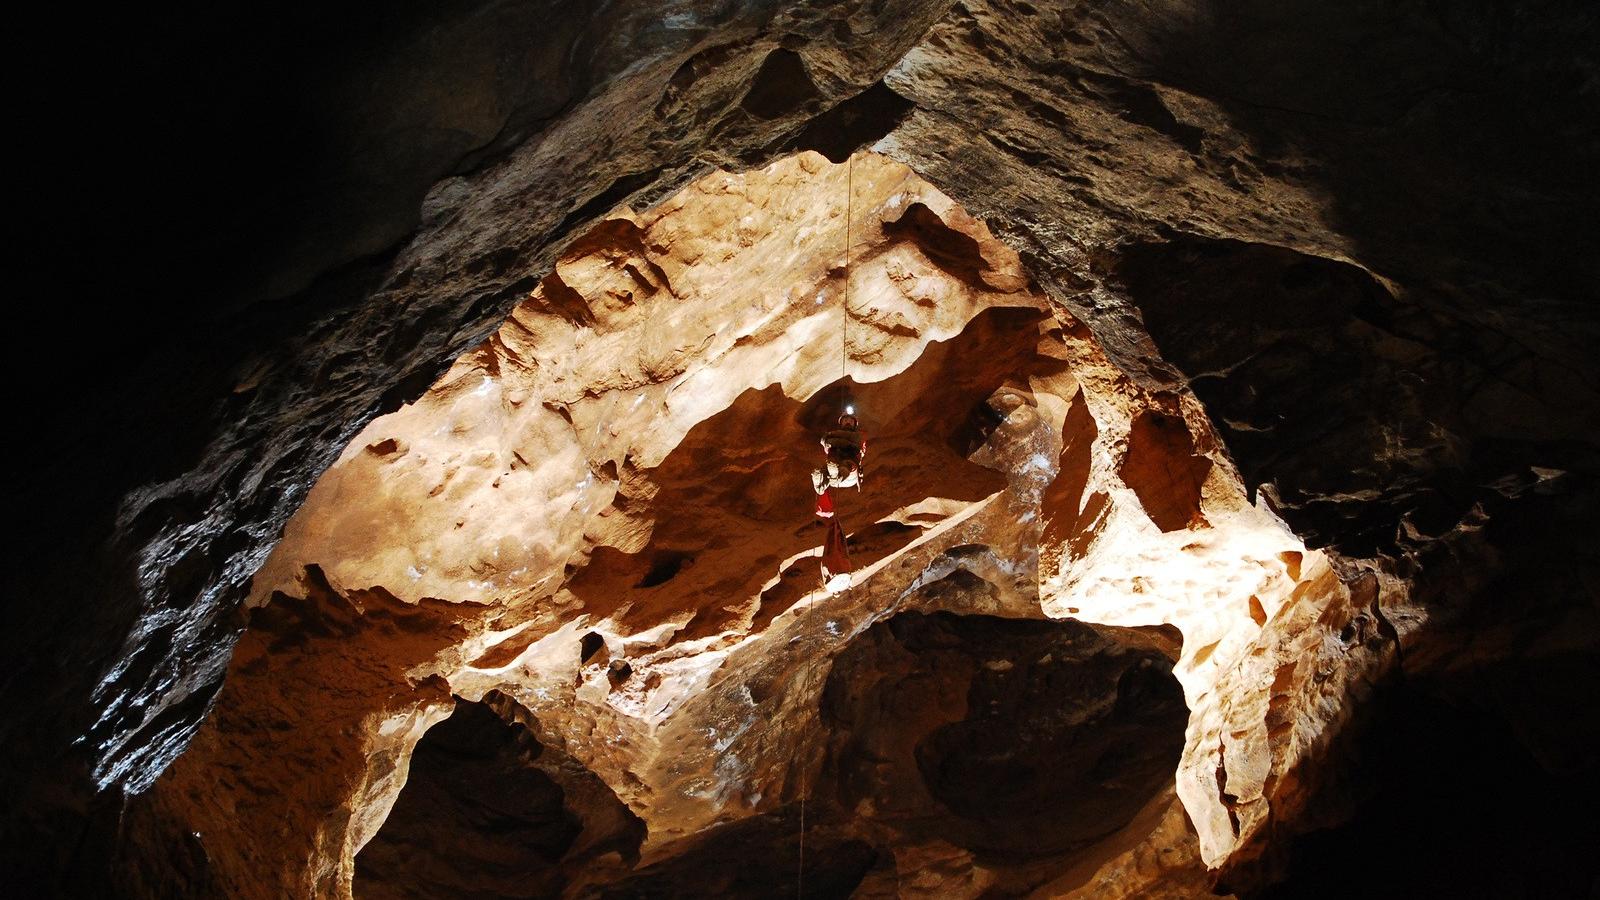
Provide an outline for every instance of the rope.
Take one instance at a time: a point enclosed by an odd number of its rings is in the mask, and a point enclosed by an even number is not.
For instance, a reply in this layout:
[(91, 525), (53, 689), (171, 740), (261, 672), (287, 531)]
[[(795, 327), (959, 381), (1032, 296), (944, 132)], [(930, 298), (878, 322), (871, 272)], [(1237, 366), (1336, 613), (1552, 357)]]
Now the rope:
[[(856, 159), (852, 153), (845, 161), (845, 297), (838, 307), (838, 374), (838, 380), (842, 385), (850, 376), (850, 219), (851, 207), (856, 199)], [(838, 392), (838, 412), (845, 412), (850, 396), (850, 387)]]
[[(803, 887), (806, 827), (806, 802), (805, 763), (801, 759), (800, 781), (801, 797), (800, 810), (799, 859), (797, 875), (797, 898), (804, 899)], [(814, 605), (814, 600), (808, 606), (807, 618), (810, 619), (810, 606)]]
[[(845, 227), (844, 280), (841, 308), (841, 384), (848, 376), (848, 354), (847, 350), (849, 307), (851, 228), (851, 220), (853, 212), (853, 154), (847, 160), (847, 194)], [(803, 882), (804, 876), (807, 801), (806, 774), (805, 764), (802, 759), (799, 775), (800, 799), (800, 825), (798, 850), (797, 891), (796, 896), (802, 900), (804, 896)], [(817, 591), (808, 593), (806, 604), (806, 621), (808, 625), (812, 622)], [(848, 409), (848, 389), (841, 390), (841, 414)], [(809, 674), (809, 665), (802, 663), (801, 674)]]

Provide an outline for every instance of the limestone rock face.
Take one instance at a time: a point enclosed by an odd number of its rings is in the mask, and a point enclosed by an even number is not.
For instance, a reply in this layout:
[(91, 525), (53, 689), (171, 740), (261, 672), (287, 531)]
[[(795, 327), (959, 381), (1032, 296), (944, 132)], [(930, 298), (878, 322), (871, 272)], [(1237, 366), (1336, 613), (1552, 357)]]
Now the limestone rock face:
[[(1187, 883), (1245, 849), (1274, 812), (1303, 801), (1294, 773), (1344, 724), (1340, 698), (1372, 661), (1338, 655), (1339, 678), (1327, 685), (1298, 668), (1348, 615), (1349, 595), (1323, 558), (1247, 497), (1192, 394), (1142, 391), (1109, 361), (1081, 323), (1046, 306), (1011, 249), (905, 166), (868, 154), (838, 165), (805, 153), (742, 176), (714, 172), (650, 211), (623, 210), (577, 240), (491, 339), (464, 357), (417, 402), (371, 423), (317, 484), (254, 582), (250, 621), (213, 720), (142, 802), (171, 828), (202, 834), (213, 878), (230, 897), (362, 893), (362, 877), (398, 896), (509, 889), (520, 873), (553, 895), (684, 890), (685, 873), (713, 869), (740, 896), (826, 883), (912, 897), (1069, 890), (1153, 840), (1193, 847), (1177, 867)], [(809, 469), (821, 459), (814, 440), (849, 405), (870, 435), (864, 486), (835, 498), (857, 568), (843, 594), (820, 591)], [(266, 799), (254, 783), (216, 777), (244, 766), (294, 781), (293, 767), (314, 759), (322, 778)], [(487, 842), (453, 860), (426, 836), (457, 821)], [(538, 760), (558, 754), (573, 793)], [(1169, 819), (1173, 786), (1192, 827)], [(487, 872), (469, 861), (504, 843)], [(405, 789), (413, 765), (426, 780)]]
[[(403, 4), (383, 21), (323, 4), (241, 24), (220, 10), (185, 22), (75, 21), (59, 58), (120, 81), (55, 104), (69, 122), (31, 127), (67, 164), (27, 180), (51, 207), (24, 230), (55, 242), (17, 331), (49, 356), (14, 373), (30, 407), (5, 623), (22, 651), (1, 687), (5, 851), (20, 877), (79, 895), (336, 896), (411, 878), (395, 867), (438, 817), (481, 824), (486, 806), (447, 761), (524, 785), (513, 819), (544, 835), (500, 873), (415, 870), (432, 885), (499, 891), (517, 879), (577, 895), (677, 890), (715, 868), (722, 892), (781, 893), (800, 870), (798, 798), (815, 802), (805, 878), (823, 894), (1186, 896), (1200, 890), (1392, 892), (1564, 896), (1592, 890), (1594, 833), (1565, 826), (1600, 800), (1595, 563), (1600, 393), (1596, 359), (1596, 15), (1590, 5), (1030, 2), (540, 3)], [(884, 648), (916, 616), (963, 615), (944, 692), (983, 696), (993, 662), (1031, 685), (1050, 671), (998, 652), (980, 616), (1093, 632), (1131, 656), (1159, 649), (1188, 709), (1173, 782), (1115, 804), (1115, 831), (1037, 829), (1050, 854), (998, 861), (969, 799), (903, 769), (981, 746), (896, 750), (869, 778), (848, 749), (847, 703), (817, 716), (844, 660), (893, 682), (919, 665)], [(837, 599), (809, 596), (815, 537), (802, 478), (846, 383), (876, 435), (867, 491), (843, 498), (860, 572)], [(825, 164), (866, 146), (853, 229), (849, 328), (828, 317), (842, 288), (839, 170)], [(1379, 844), (1409, 848), (1403, 877), (1359, 880), (1344, 864)], [(878, 817), (872, 784), (921, 785), (932, 803)], [(974, 718), (907, 716), (897, 741), (928, 740)], [(404, 797), (413, 752), (440, 724), (423, 784)], [(451, 754), (451, 729), (470, 729), (496, 749)]]

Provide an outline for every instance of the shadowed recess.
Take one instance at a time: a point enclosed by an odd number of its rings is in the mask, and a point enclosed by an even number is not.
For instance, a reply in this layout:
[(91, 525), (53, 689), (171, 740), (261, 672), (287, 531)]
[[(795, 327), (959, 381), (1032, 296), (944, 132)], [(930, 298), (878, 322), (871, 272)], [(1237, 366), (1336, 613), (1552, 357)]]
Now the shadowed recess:
[[(1120, 643), (1118, 629), (1093, 627), (1072, 621), (1022, 620), (944, 613), (904, 613), (872, 627), (842, 655), (831, 673), (822, 711), (835, 732), (830, 764), (841, 804), (847, 809), (869, 802), (878, 818), (909, 834), (938, 838), (975, 852), (979, 859), (1016, 860), (1072, 853), (1119, 829), (1170, 780), (1182, 746), (1187, 710), (1169, 659), (1154, 651)], [(951, 591), (985, 590), (987, 583), (961, 571)]]

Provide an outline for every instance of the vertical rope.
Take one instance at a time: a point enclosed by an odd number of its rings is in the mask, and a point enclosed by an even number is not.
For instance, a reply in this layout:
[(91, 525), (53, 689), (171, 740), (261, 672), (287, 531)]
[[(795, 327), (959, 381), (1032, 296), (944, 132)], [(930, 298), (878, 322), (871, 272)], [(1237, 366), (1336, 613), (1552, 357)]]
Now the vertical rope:
[[(848, 331), (850, 280), (851, 226), (853, 200), (853, 154), (847, 160), (847, 197), (845, 227), (844, 267), (844, 282), (841, 309), (841, 380), (842, 386), (848, 377), (847, 335)], [(848, 385), (841, 392), (841, 414), (845, 411), (849, 393)]]
[[(853, 212), (853, 153), (847, 160), (847, 192), (843, 270), (844, 276), (841, 310), (841, 383), (848, 378), (848, 353), (847, 349), (849, 309), (851, 222)], [(796, 896), (803, 900), (804, 892), (803, 888), (805, 853), (807, 794), (805, 762), (801, 759), (799, 775), (800, 799), (800, 821)], [(816, 591), (808, 593), (806, 605), (806, 624), (810, 626), (815, 605)], [(841, 414), (846, 411), (848, 402), (848, 387), (841, 391)], [(809, 660), (801, 664), (801, 674), (808, 675), (810, 671)], [(805, 683), (802, 688), (809, 689), (809, 683)]]
[[(799, 860), (797, 874), (797, 900), (803, 900), (803, 888), (806, 828), (806, 799), (805, 764), (802, 758), (800, 762), (800, 820), (799, 843)], [(809, 625), (810, 613), (809, 606), (814, 605), (814, 598), (808, 606), (807, 618)], [(802, 665), (802, 672), (806, 669)]]

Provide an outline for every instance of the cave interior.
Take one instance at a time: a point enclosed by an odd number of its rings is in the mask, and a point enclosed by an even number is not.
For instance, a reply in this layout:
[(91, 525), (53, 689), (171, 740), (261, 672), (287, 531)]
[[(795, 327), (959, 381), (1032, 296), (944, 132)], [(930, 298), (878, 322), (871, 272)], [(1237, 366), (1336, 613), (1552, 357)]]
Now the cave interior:
[[(1600, 11), (1582, 1), (1418, 3), (831, 0), (587, 4), (569, 0), (404, 1), (379, 12), (354, 4), (111, 11), (91, 22), (59, 21), (13, 57), (44, 72), (85, 61), (29, 95), (22, 245), (41, 284), (19, 308), (10, 367), (25, 402), (4, 626), (18, 646), (0, 686), (4, 869), (17, 896), (123, 898), (1051, 898), (1589, 897), (1600, 895), (1600, 489)], [(848, 405), (871, 440), (860, 487), (834, 488), (835, 519), (814, 514), (818, 438)], [(818, 564), (829, 520), (844, 534), (853, 571), (824, 590)]]

